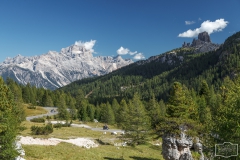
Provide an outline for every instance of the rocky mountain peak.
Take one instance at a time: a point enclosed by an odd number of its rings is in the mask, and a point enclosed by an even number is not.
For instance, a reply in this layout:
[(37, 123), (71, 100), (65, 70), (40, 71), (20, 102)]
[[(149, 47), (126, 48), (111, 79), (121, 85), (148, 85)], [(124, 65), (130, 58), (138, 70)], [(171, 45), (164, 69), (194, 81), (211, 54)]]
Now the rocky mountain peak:
[(48, 53), (37, 56), (30, 57), (26, 57), (19, 55), (13, 58), (8, 58), (2, 63), (0, 63), (0, 74), (5, 80), (8, 76), (13, 79), (22, 84), (26, 84), (29, 83), (38, 87), (42, 87), (50, 89), (55, 89), (66, 85), (74, 81), (85, 78), (90, 77), (103, 75), (130, 64), (134, 62), (131, 60), (124, 60), (121, 56), (113, 57), (109, 56), (105, 57), (101, 56), (95, 57), (91, 54), (94, 50), (90, 47), (86, 47), (83, 45), (77, 45), (75, 44), (65, 48), (62, 48), (60, 52), (53, 51), (49, 51)]
[(203, 31), (205, 32), (199, 33), (198, 38), (200, 40), (206, 42), (211, 42), (210, 37), (208, 33), (209, 32)]
[(195, 49), (195, 53), (207, 52), (212, 51), (218, 49), (220, 45), (212, 43), (209, 35), (208, 32), (205, 31), (198, 34), (198, 39), (196, 39), (194, 38), (191, 44), (189, 43), (184, 42), (182, 45), (182, 47), (191, 47)]

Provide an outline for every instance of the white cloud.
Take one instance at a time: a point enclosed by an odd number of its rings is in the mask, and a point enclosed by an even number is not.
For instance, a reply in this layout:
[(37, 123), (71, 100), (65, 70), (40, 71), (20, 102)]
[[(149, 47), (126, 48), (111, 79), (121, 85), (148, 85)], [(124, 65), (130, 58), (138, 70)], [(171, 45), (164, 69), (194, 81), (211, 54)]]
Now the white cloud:
[(201, 21), (202, 20), (199, 16), (198, 20)]
[(137, 54), (137, 51), (133, 52), (129, 52), (130, 55), (134, 55)]
[(75, 44), (76, 45), (84, 47), (86, 50), (91, 50), (89, 51), (94, 52), (94, 49), (93, 48), (96, 42), (96, 40), (91, 40), (88, 42), (76, 41)]
[(127, 48), (123, 48), (122, 45), (117, 51), (118, 54), (121, 55), (125, 55), (129, 53), (131, 51)]
[(145, 59), (144, 55), (142, 54), (144, 53), (139, 53), (136, 51), (133, 52), (131, 51), (127, 48), (125, 48), (121, 46), (117, 51), (118, 55), (127, 55), (128, 54), (132, 56), (134, 55), (136, 55), (132, 58), (136, 60)]
[(136, 61), (137, 60), (145, 59), (144, 55), (141, 53), (139, 53), (137, 54), (133, 57)]
[(227, 25), (230, 22), (223, 20), (225, 19), (218, 19), (213, 22), (209, 21), (210, 20), (205, 21), (201, 24), (200, 28), (197, 28), (193, 30), (190, 29), (184, 32), (179, 34), (178, 37), (194, 37), (198, 36), (198, 34), (205, 31), (209, 34), (216, 32), (222, 31)]
[(187, 25), (190, 25), (195, 23), (195, 21), (185, 21), (186, 26)]

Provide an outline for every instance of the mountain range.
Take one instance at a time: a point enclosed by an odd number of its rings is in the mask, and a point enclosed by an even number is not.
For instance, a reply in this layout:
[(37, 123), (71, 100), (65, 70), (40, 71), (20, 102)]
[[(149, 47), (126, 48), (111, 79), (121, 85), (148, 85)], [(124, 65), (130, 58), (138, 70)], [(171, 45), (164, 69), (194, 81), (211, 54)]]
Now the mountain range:
[(73, 95), (77, 95), (77, 92), (80, 88), (86, 94), (92, 103), (98, 103), (110, 101), (114, 98), (121, 100), (123, 98), (131, 98), (135, 92), (138, 92), (143, 100), (149, 100), (154, 94), (156, 98), (165, 100), (168, 98), (170, 89), (173, 83), (177, 81), (194, 90), (198, 91), (202, 81), (206, 80), (209, 85), (213, 87), (214, 90), (218, 90), (222, 84), (223, 79), (228, 76), (233, 79), (240, 71), (240, 32), (238, 32), (226, 39), (224, 43), (219, 45), (211, 42), (210, 36), (205, 32), (199, 34), (198, 39), (194, 39), (190, 45), (185, 43), (180, 47), (158, 55), (149, 58), (145, 60), (138, 61), (122, 68), (114, 71), (106, 75), (92, 78), (88, 78), (74, 82), (59, 89), (64, 91), (69, 92)]
[(50, 51), (47, 53), (42, 55), (30, 57), (26, 57), (19, 55), (13, 58), (7, 58), (4, 62), (0, 64), (0, 74), (5, 80), (8, 76), (13, 79), (19, 83), (25, 85), (28, 83), (37, 87), (41, 87), (53, 90), (60, 87), (64, 86), (74, 81), (84, 78), (98, 76), (106, 74), (134, 62), (131, 60), (126, 60), (119, 56), (114, 57), (108, 56), (105, 57), (101, 56), (93, 57), (91, 49), (87, 49), (83, 46), (77, 45), (75, 44), (68, 47), (64, 48), (59, 52), (54, 51)]

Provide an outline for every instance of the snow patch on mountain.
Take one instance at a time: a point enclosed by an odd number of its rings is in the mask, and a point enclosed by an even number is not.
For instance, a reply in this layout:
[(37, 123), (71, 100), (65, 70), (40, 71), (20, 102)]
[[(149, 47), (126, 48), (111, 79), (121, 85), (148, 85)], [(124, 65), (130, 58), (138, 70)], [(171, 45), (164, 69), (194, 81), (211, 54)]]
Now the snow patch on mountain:
[(76, 42), (75, 44), (65, 48), (62, 48), (60, 52), (52, 51), (42, 55), (37, 56), (27, 57), (19, 55), (13, 58), (8, 57), (4, 62), (0, 63), (0, 74), (5, 80), (8, 76), (13, 79), (22, 84), (26, 84), (29, 83), (38, 87), (42, 87), (50, 89), (55, 89), (66, 85), (74, 81), (85, 78), (90, 77), (103, 75), (130, 64), (134, 62), (131, 60), (126, 60), (119, 56), (114, 57), (106, 56), (107, 57), (100, 56), (94, 57), (92, 54), (93, 50), (91, 46), (93, 44), (83, 45)]

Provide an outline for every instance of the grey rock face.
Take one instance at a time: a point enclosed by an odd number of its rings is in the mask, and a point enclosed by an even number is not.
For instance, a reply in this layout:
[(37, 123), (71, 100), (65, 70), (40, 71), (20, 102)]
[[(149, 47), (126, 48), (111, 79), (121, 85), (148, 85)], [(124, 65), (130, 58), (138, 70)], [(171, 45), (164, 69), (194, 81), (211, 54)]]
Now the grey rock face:
[(179, 138), (177, 138), (174, 136), (168, 135), (164, 135), (162, 139), (163, 140), (162, 145), (162, 154), (164, 159), (167, 160), (193, 160), (192, 155), (190, 149), (191, 148), (193, 144), (192, 142), (192, 138), (191, 137), (187, 137), (183, 132)]
[(130, 64), (134, 62), (131, 60), (125, 60), (120, 57), (121, 56), (113, 57), (108, 56), (106, 57), (97, 56), (99, 57), (93, 57), (91, 50), (88, 50), (81, 46), (74, 45), (64, 48), (59, 52), (53, 51), (49, 51), (48, 53), (38, 56), (26, 57), (19, 55), (13, 58), (8, 58), (2, 63), (0, 63), (0, 74), (5, 80), (8, 76), (13, 79), (22, 84), (26, 84), (29, 83), (38, 87), (42, 87), (50, 89), (55, 89), (66, 85), (74, 81), (84, 78), (103, 75)]
[(188, 43), (184, 42), (182, 46), (183, 47), (191, 47), (195, 49), (195, 52), (193, 53), (199, 53), (213, 51), (219, 48), (220, 46), (220, 45), (212, 43), (210, 37), (207, 32), (201, 32), (203, 33), (199, 33), (198, 38), (199, 39), (196, 39), (194, 38), (190, 46), (190, 43)]
[(208, 32), (204, 31), (206, 32), (199, 33), (198, 38), (200, 40), (206, 42), (211, 42), (210, 37), (208, 34)]
[(162, 154), (164, 159), (167, 160), (193, 160), (193, 159), (190, 148), (191, 149), (192, 148), (201, 155), (199, 160), (203, 160), (205, 159), (204, 155), (202, 151), (202, 145), (198, 138), (195, 144), (193, 144), (193, 139), (185, 134), (184, 131), (182, 131), (180, 137), (177, 137), (173, 135), (164, 135), (162, 138)]

